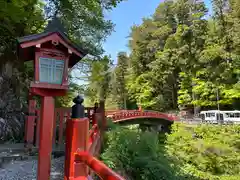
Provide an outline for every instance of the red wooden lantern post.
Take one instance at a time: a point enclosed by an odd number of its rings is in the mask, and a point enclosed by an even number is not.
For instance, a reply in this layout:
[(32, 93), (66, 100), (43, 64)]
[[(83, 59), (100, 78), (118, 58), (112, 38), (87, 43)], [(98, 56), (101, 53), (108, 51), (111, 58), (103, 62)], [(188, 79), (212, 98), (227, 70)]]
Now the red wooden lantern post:
[[(76, 46), (71, 43), (64, 33), (57, 30), (37, 34), (23, 37), (18, 39), (19, 44), (19, 48), (18, 50), (20, 59), (24, 61), (34, 60), (34, 80), (30, 86), (30, 93), (33, 95), (37, 95), (41, 96), (41, 108), (40, 131), (39, 153), (38, 162), (38, 171), (37, 180), (49, 180), (50, 178), (51, 161), (52, 145), (53, 127), (54, 113), (54, 96), (61, 96), (65, 95), (68, 89), (68, 68), (72, 68), (78, 61), (87, 54), (82, 51)], [(47, 29), (50, 29), (51, 23), (55, 25), (55, 24), (51, 22)]]

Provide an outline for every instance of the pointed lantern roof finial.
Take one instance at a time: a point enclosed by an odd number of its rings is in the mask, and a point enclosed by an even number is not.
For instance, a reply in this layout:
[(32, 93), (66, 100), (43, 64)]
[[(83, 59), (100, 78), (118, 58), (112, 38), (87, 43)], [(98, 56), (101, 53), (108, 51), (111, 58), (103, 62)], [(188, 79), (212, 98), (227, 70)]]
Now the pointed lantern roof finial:
[(49, 21), (47, 27), (45, 28), (45, 32), (52, 32), (57, 31), (65, 34), (66, 36), (67, 32), (62, 23), (59, 17), (55, 16), (50, 20)]

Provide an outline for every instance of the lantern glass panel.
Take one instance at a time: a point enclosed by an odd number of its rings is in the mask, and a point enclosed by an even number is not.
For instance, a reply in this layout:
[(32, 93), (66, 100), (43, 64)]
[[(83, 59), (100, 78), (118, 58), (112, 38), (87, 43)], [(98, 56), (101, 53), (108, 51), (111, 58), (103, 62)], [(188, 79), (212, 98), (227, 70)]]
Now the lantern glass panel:
[(64, 67), (64, 60), (58, 60), (50, 58), (46, 58), (40, 57), (39, 60), (39, 69), (40, 67), (39, 76), (39, 81), (45, 83), (57, 84), (61, 84), (62, 83)]

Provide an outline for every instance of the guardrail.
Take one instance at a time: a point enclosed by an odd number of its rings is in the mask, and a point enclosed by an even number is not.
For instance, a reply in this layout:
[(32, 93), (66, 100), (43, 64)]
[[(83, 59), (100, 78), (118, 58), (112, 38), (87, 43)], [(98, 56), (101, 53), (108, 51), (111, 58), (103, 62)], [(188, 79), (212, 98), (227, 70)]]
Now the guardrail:
[[(97, 159), (99, 155), (103, 138), (103, 135), (105, 127), (106, 121), (104, 113), (104, 103), (100, 108), (100, 112), (96, 113), (93, 116), (92, 127), (89, 131), (89, 119), (84, 117), (84, 107), (78, 102), (73, 106), (72, 113), (72, 118), (67, 121), (66, 134), (65, 159), (64, 180), (79, 180), (88, 179), (95, 173), (101, 178), (105, 180), (124, 180), (124, 178), (119, 175), (105, 165), (104, 163)], [(101, 121), (102, 127), (98, 127), (97, 121)], [(95, 118), (99, 117), (99, 119)]]
[(107, 116), (112, 118), (114, 122), (123, 121), (128, 119), (137, 118), (146, 118), (144, 117), (150, 118), (154, 118), (165, 119), (171, 121), (177, 121), (179, 120), (178, 117), (171, 114), (168, 114), (155, 111), (151, 111), (143, 110), (145, 111), (133, 110), (119, 110), (121, 111), (112, 112), (108, 114), (109, 115)]
[(95, 158), (87, 152), (85, 151), (81, 151), (83, 152), (77, 152), (75, 155), (77, 160), (74, 162), (79, 163), (83, 163), (85, 164), (93, 170), (101, 179), (106, 180), (126, 180), (112, 170), (106, 166), (106, 165), (96, 158)]
[[(24, 137), (25, 143), (25, 148), (30, 149), (34, 146), (38, 147), (39, 143), (39, 137), (40, 117), (41, 112), (40, 114), (41, 109), (37, 108), (36, 103), (37, 105), (36, 100), (31, 99), (30, 101), (29, 99), (29, 107), (28, 112), (25, 113), (26, 117), (25, 124), (25, 133)], [(71, 118), (71, 108), (68, 108), (62, 107), (60, 108), (55, 108), (53, 130), (53, 138), (52, 136), (53, 145), (62, 145), (64, 144), (65, 128), (66, 120)], [(97, 107), (85, 107), (84, 110), (85, 116), (89, 118), (91, 122), (93, 119), (93, 115), (96, 110)]]

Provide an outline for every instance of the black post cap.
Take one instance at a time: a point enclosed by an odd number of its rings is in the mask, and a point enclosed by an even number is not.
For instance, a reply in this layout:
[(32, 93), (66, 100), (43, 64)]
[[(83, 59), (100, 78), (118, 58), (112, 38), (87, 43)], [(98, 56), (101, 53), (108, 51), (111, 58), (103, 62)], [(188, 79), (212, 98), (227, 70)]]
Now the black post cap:
[(95, 103), (94, 106), (94, 113), (96, 113), (98, 108), (98, 103)]
[(81, 96), (78, 95), (78, 96), (73, 99), (73, 102), (76, 104), (72, 106), (72, 118), (84, 118), (85, 116), (84, 110), (84, 106), (82, 104), (84, 100)]

